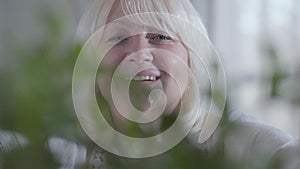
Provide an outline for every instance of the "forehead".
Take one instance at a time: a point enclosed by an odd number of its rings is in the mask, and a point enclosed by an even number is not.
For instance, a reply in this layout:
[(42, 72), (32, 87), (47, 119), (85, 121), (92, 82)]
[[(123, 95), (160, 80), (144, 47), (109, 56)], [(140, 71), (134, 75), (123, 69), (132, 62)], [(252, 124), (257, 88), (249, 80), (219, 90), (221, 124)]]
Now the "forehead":
[[(107, 17), (105, 29), (110, 31), (122, 27), (127, 29), (125, 30), (131, 30), (128, 32), (138, 32), (142, 30), (150, 32), (162, 33), (166, 33), (173, 36), (179, 36), (177, 28), (178, 25), (174, 18), (170, 17), (167, 13), (160, 13), (157, 7), (158, 4), (165, 5), (165, 3), (161, 3), (165, 0), (161, 0), (155, 5), (150, 5), (146, 7), (138, 3), (129, 3), (135, 1), (140, 1), (138, 0), (128, 0), (124, 1), (120, 0), (114, 0), (112, 7)], [(148, 0), (146, 2), (150, 1), (152, 0)]]
[(110, 11), (107, 19), (107, 23), (112, 22), (112, 21), (117, 19), (123, 16), (125, 16), (125, 15), (122, 9), (121, 2), (120, 0), (115, 0), (112, 7)]
[[(142, 29), (148, 31), (157, 31), (157, 27), (156, 29), (155, 26), (148, 21), (141, 23), (136, 22), (138, 20), (135, 20), (137, 15), (133, 14), (136, 17), (133, 17), (130, 19), (129, 17), (125, 17), (124, 18), (125, 14), (122, 8), (122, 4), (121, 0), (115, 0), (111, 9), (108, 15), (106, 23), (107, 24), (105, 28), (111, 30), (113, 29), (124, 28), (132, 30), (131, 32), (137, 29)], [(161, 18), (157, 18), (159, 17), (155, 18), (160, 21), (157, 23), (162, 23)], [(147, 14), (143, 14), (145, 15), (138, 15), (141, 16), (147, 16)], [(133, 22), (132, 18), (134, 18), (135, 22)]]

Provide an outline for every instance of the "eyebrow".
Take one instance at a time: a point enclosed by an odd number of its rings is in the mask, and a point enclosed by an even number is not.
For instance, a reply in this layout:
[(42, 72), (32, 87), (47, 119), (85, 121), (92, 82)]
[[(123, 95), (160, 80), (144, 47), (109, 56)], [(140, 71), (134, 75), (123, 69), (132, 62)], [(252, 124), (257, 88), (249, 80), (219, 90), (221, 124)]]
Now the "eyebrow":
[[(143, 25), (137, 24), (128, 20), (117, 20), (107, 24), (104, 29), (104, 32), (108, 33), (113, 31), (111, 30), (117, 30), (128, 31), (129, 34), (140, 34), (145, 32), (148, 33), (153, 33), (166, 34), (170, 36), (175, 40), (178, 40), (177, 34), (176, 33), (163, 30), (157, 28), (152, 26), (147, 25)], [(135, 24), (133, 27), (132, 24)], [(135, 31), (136, 29), (136, 33)]]

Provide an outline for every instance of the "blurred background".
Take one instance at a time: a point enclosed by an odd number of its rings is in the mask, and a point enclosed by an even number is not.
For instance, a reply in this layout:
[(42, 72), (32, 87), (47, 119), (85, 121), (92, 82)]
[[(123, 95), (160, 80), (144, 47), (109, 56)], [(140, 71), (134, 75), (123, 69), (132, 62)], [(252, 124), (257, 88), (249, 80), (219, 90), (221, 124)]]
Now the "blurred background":
[(250, 113), (261, 121), (268, 124), (281, 128), (295, 137), (300, 138), (300, 1), (296, 0), (193, 0), (194, 5), (198, 8), (212, 40), (218, 51), (224, 65), (227, 78), (228, 92), (228, 101), (230, 108), (242, 112)]
[[(85, 135), (78, 123), (73, 107), (71, 92), (72, 73), (76, 58), (80, 50), (79, 46), (75, 44), (73, 38), (76, 26), (84, 10), (92, 0), (0, 0), (0, 119), (0, 130), (18, 131), (31, 140), (41, 143), (50, 136), (59, 136), (73, 140), (80, 140), (85, 141)], [(210, 36), (218, 51), (225, 68), (228, 88), (228, 102), (230, 109), (252, 114), (263, 122), (277, 127), (298, 138), (300, 138), (300, 0), (191, 0), (199, 11), (208, 30)]]

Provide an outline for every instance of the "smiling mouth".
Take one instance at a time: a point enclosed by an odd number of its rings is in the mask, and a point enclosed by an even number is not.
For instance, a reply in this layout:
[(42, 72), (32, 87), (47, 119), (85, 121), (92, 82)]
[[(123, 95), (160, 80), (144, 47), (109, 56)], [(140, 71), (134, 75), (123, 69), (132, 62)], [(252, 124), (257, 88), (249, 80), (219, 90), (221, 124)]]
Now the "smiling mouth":
[(136, 81), (155, 81), (160, 79), (160, 77), (158, 76), (151, 76), (147, 75), (145, 76), (137, 76), (133, 77), (133, 79), (131, 80)]

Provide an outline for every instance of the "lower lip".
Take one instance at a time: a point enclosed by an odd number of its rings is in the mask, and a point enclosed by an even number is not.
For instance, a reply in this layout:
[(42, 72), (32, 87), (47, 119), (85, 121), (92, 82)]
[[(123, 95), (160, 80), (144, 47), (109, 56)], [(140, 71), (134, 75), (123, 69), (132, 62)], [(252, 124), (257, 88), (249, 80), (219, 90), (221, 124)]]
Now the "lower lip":
[(133, 81), (135, 80), (131, 81), (134, 82), (136, 84), (145, 85), (146, 86), (150, 86), (156, 84), (159, 80), (160, 79), (153, 81)]

